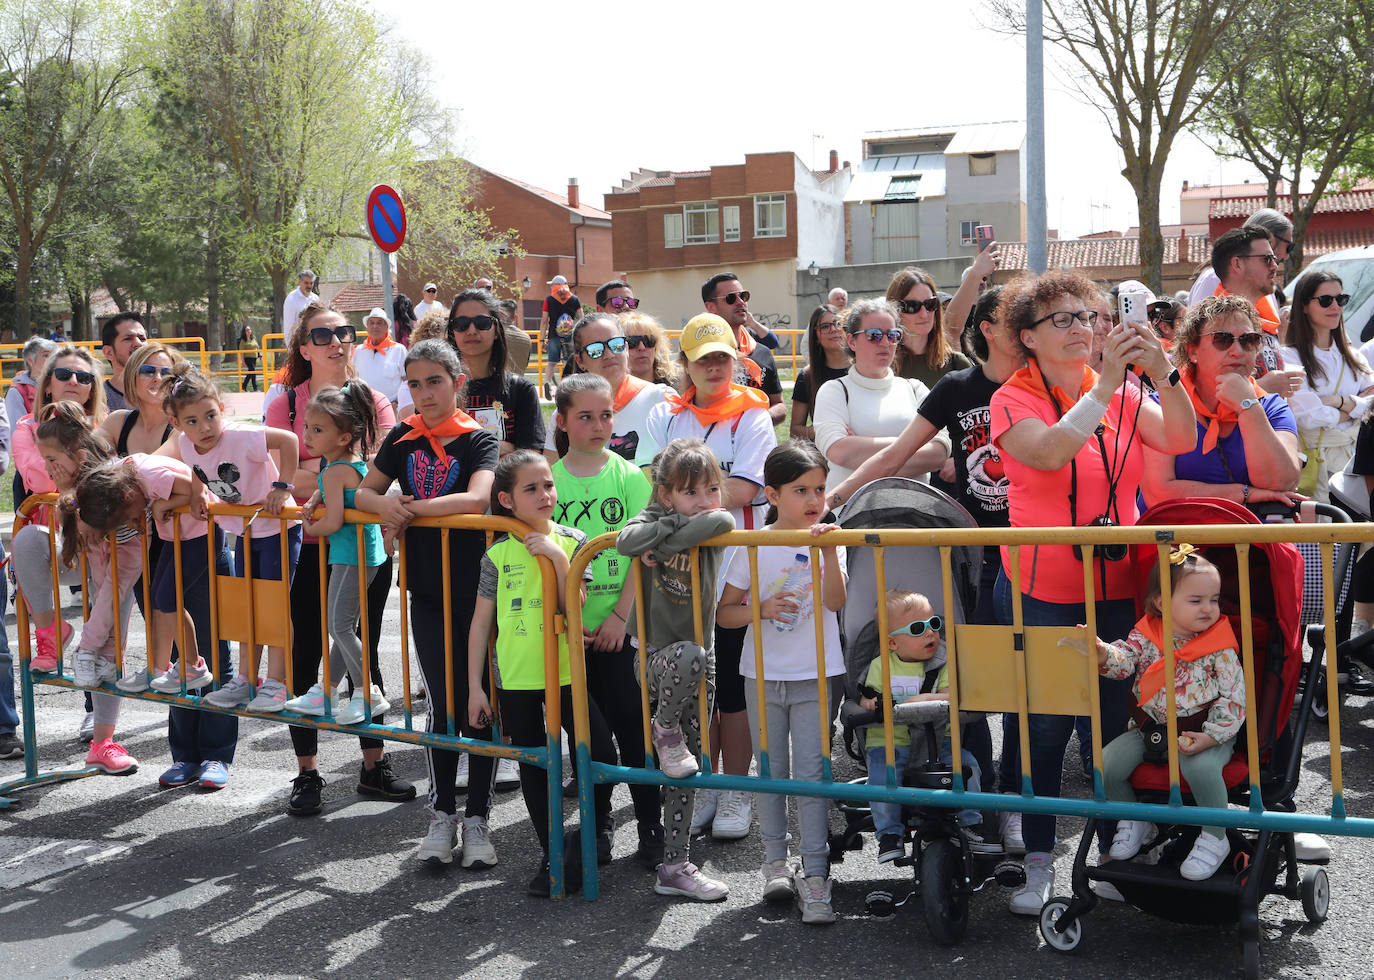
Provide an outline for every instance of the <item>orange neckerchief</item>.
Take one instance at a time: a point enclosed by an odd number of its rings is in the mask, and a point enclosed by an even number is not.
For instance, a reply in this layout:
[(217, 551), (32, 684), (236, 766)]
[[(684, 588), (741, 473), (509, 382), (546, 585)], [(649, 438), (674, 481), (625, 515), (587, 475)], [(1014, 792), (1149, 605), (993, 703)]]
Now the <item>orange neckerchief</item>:
[(761, 390), (731, 384), (725, 394), (706, 406), (695, 406), (696, 387), (692, 386), (680, 395), (668, 395), (671, 414), (677, 414), (689, 409), (702, 425), (710, 425), (727, 419), (731, 419), (752, 408), (769, 409), (768, 397)]
[[(1216, 412), (1208, 410), (1201, 400), (1197, 392), (1195, 379), (1191, 374), (1180, 374), (1181, 382), (1188, 394), (1198, 418), (1207, 420), (1207, 428), (1202, 440), (1202, 449), (1205, 455), (1216, 448), (1219, 436), (1219, 428), (1222, 423), (1235, 423), (1238, 417), (1236, 411), (1223, 407), (1219, 402)], [(1267, 394), (1251, 379), (1249, 379), (1257, 399)]]
[[(1277, 337), (1279, 332), (1280, 322), (1271, 296), (1262, 296), (1258, 302), (1254, 304), (1262, 329), (1270, 335)], [(1213, 295), (1231, 295), (1219, 282)]]
[(427, 439), (434, 453), (441, 463), (447, 462), (448, 458), (441, 440), (459, 436), (469, 432), (480, 430), (484, 427), (461, 410), (455, 410), (453, 414), (438, 425), (431, 428), (425, 422), (422, 415), (416, 413), (403, 420), (406, 425), (410, 426), (411, 431), (400, 437), (395, 441), (400, 442), (423, 438)]
[[(1190, 662), (1228, 648), (1239, 651), (1239, 645), (1227, 616), (1222, 616), (1213, 626), (1193, 638), (1175, 652), (1176, 664)], [(1164, 668), (1162, 632), (1162, 618), (1148, 614), (1136, 623), (1135, 628), (1154, 644), (1161, 652), (1160, 659), (1153, 663), (1140, 674), (1139, 681), (1140, 696), (1138, 703), (1143, 706), (1162, 689)]]
[(613, 411), (618, 413), (645, 388), (649, 386), (649, 382), (627, 373), (615, 394), (613, 404)]
[(392, 338), (389, 333), (384, 334), (380, 341), (374, 344), (370, 338), (366, 339), (364, 343), (365, 348), (381, 353), (388, 349), (390, 346), (397, 345), (397, 341)]
[(1051, 400), (1050, 396), (1057, 400), (1061, 412), (1066, 410), (1084, 396), (1090, 392), (1098, 379), (1098, 374), (1084, 364), (1080, 389), (1071, 396), (1057, 385), (1051, 389), (1046, 382), (1035, 358), (1031, 357), (1027, 359), (1027, 367), (1017, 370), (1004, 384), (1027, 391), (1043, 399)]
[(737, 332), (737, 344), (740, 354), (747, 357), (755, 348), (757, 344), (756, 340), (746, 327), (740, 327)]

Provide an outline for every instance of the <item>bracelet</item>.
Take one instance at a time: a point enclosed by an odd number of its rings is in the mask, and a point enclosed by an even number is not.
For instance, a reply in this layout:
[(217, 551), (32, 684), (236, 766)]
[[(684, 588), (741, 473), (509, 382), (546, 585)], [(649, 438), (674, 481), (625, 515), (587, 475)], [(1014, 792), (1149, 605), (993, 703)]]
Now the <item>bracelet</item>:
[(1242, 491), (1242, 504), (1246, 504), (1250, 495), (1251, 487), (1249, 484), (1244, 484)]
[(623, 616), (619, 614), (616, 610), (612, 609), (610, 613), (620, 619), (624, 623), (628, 626), (628, 620)]
[(292, 485), (278, 480), (271, 483), (272, 488), (282, 490), (289, 491), (292, 489)]

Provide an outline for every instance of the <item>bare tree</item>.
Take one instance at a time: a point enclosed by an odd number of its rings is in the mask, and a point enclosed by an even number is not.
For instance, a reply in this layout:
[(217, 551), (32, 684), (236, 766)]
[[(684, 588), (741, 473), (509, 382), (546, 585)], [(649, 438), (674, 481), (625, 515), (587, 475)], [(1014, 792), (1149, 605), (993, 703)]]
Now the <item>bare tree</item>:
[[(1179, 134), (1189, 127), (1227, 79), (1250, 68), (1260, 39), (1274, 24), (1280, 0), (1045, 0), (1044, 39), (1059, 51), (1076, 86), (1107, 122), (1126, 162), (1122, 173), (1137, 195), (1142, 280), (1156, 290), (1160, 287), (1164, 240), (1160, 228), (1160, 196), (1165, 165)], [(1024, 5), (1010, 0), (985, 0), (999, 27), (1025, 34)], [(1210, 53), (1223, 44), (1232, 52), (1231, 62), (1211, 77), (1202, 73)]]

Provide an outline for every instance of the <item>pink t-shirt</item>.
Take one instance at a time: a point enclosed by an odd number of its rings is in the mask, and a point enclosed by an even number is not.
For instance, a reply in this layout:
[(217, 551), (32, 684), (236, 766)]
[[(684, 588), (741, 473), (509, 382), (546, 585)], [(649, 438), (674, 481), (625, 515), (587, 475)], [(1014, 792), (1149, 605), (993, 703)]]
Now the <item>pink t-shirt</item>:
[[(278, 469), (268, 450), (265, 429), (230, 426), (224, 429), (219, 442), (205, 454), (198, 452), (191, 440), (183, 433), (177, 434), (178, 449), (182, 459), (214, 496), (225, 503), (251, 505), (263, 503), (272, 488), (271, 484), (280, 479)], [(281, 532), (283, 522), (264, 515), (251, 524), (251, 538), (269, 537)], [(215, 516), (215, 522), (228, 533), (242, 534), (244, 521), (241, 517)]]
[[(1139, 387), (1133, 383), (1114, 391), (1104, 421), (1103, 443), (1108, 453), (1105, 462), (1096, 436), (1087, 440), (1075, 458), (1077, 473), (1076, 523), (1070, 513), (1071, 468), (1068, 464), (1056, 471), (1041, 471), (1021, 462), (1001, 447), (1000, 439), (1017, 421), (1036, 417), (1051, 426), (1059, 420), (1051, 401), (1020, 388), (1004, 385), (991, 398), (991, 439), (998, 446), (1009, 483), (1008, 502), (1011, 527), (1052, 527), (1085, 526), (1108, 509), (1108, 465), (1119, 466), (1118, 453), (1125, 459), (1117, 484), (1112, 519), (1122, 525), (1133, 525), (1139, 516), (1136, 503), (1143, 467), (1141, 437), (1136, 428)], [(1023, 546), (1020, 551), (1021, 592), (1049, 603), (1082, 603), (1084, 598), (1082, 565), (1069, 545)], [(1134, 588), (1126, 562), (1094, 562), (1098, 599), (1133, 598)], [(1001, 548), (1004, 569), (1010, 569), (1009, 549)], [(1105, 588), (1100, 570), (1106, 564)], [(1126, 403), (1122, 410), (1122, 390)]]
[[(149, 501), (166, 500), (172, 495), (175, 482), (180, 477), (190, 482), (193, 476), (188, 464), (170, 457), (135, 453), (124, 458), (125, 464), (135, 467)], [(208, 532), (207, 524), (188, 515), (180, 515), (181, 540), (205, 536)], [(169, 541), (174, 538), (171, 517), (158, 522), (156, 526), (159, 537)]]

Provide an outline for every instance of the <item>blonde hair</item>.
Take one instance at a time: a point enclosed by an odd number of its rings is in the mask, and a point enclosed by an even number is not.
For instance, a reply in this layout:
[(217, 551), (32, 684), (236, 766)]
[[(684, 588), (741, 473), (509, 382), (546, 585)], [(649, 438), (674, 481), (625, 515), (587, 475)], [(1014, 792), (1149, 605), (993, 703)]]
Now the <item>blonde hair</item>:
[(48, 389), (54, 372), (58, 367), (57, 361), (65, 357), (74, 356), (84, 361), (94, 376), (91, 391), (82, 407), (86, 414), (98, 425), (107, 414), (103, 383), (104, 377), (102, 368), (88, 349), (68, 344), (57, 347), (51, 352), (36, 382), (37, 398), (33, 407), (33, 413), (36, 420), (41, 409), (52, 403), (53, 399)]
[[(138, 382), (140, 368), (153, 357), (159, 354), (163, 354), (169, 357), (173, 369), (186, 360), (177, 350), (158, 341), (152, 341), (143, 345), (133, 352), (126, 363), (124, 371), (124, 388), (126, 401), (134, 408), (139, 408)], [(161, 405), (161, 395), (156, 393), (152, 398)]]
[[(886, 605), (889, 622), (889, 631), (892, 627), (894, 616), (899, 616), (903, 610), (915, 606), (918, 602), (923, 602), (933, 610), (933, 606), (928, 597), (921, 593), (898, 588), (889, 588), (884, 595), (883, 601)], [(877, 615), (878, 609), (875, 605), (875, 620)]]
[(632, 334), (647, 334), (655, 339), (653, 370), (653, 382), (676, 387), (679, 379), (679, 371), (673, 360), (668, 337), (661, 324), (651, 315), (637, 311), (628, 311), (619, 315), (619, 322), (626, 337)]

